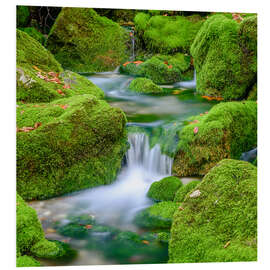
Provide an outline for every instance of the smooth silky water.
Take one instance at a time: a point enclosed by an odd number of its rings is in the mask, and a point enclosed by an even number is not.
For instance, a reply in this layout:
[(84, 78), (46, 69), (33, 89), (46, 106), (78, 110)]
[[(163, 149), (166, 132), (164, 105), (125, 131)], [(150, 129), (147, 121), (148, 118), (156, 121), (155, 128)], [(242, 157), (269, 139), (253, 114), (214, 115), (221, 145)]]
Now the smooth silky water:
[[(215, 103), (206, 101), (191, 91), (187, 91), (187, 94), (167, 94), (155, 96), (137, 94), (128, 90), (128, 86), (133, 77), (119, 74), (118, 69), (113, 72), (99, 73), (88, 77), (93, 83), (102, 88), (106, 95), (106, 99), (112, 106), (119, 107), (126, 113), (128, 121), (127, 127), (129, 131), (128, 136), (130, 147), (125, 156), (122, 168), (119, 172), (117, 178), (112, 184), (84, 190), (63, 196), (43, 201), (36, 201), (29, 203), (37, 211), (48, 239), (60, 240), (68, 243), (79, 252), (77, 257), (70, 261), (55, 261), (43, 260), (44, 265), (82, 265), (146, 263), (160, 263), (168, 261), (168, 248), (166, 244), (151, 243), (145, 244), (145, 248), (140, 248), (115, 244), (113, 238), (108, 231), (91, 233), (91, 228), (88, 234), (83, 237), (76, 238), (62, 235), (58, 233), (58, 229), (70, 223), (74, 217), (83, 216), (93, 217), (97, 225), (103, 225), (113, 230), (132, 231), (143, 236), (144, 231), (134, 225), (132, 221), (136, 213), (144, 208), (149, 206), (153, 203), (146, 195), (151, 183), (170, 175), (173, 161), (171, 157), (176, 149), (177, 141), (174, 135), (170, 141), (164, 134), (175, 133), (182, 128), (185, 120), (190, 116), (202, 113), (209, 110)], [(185, 178), (181, 180), (185, 184), (194, 179)], [(166, 147), (161, 148), (165, 141)], [(161, 152), (169, 154), (169, 156)]]

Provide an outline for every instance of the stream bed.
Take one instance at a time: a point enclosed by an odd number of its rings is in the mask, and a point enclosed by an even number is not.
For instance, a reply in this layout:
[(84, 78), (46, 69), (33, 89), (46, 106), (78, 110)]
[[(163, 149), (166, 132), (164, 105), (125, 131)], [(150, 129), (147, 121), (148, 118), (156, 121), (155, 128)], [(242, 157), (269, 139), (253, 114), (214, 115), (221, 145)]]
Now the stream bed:
[[(173, 161), (172, 155), (176, 150), (177, 141), (175, 135), (183, 126), (188, 117), (208, 111), (215, 103), (204, 100), (200, 96), (189, 90), (182, 92), (178, 90), (174, 90), (169, 94), (155, 96), (138, 94), (128, 91), (128, 86), (133, 77), (120, 74), (116, 72), (104, 72), (87, 77), (105, 92), (107, 101), (113, 106), (121, 108), (126, 114), (128, 121), (127, 125), (130, 147), (125, 156), (122, 168), (113, 184), (84, 190), (63, 196), (47, 200), (30, 202), (30, 206), (36, 209), (47, 238), (67, 242), (78, 252), (77, 256), (67, 261), (42, 260), (43, 265), (89, 265), (147, 263), (165, 263), (168, 259), (168, 245), (154, 240), (153, 232), (144, 231), (133, 224), (133, 219), (136, 213), (154, 203), (146, 195), (151, 183), (170, 175)], [(185, 184), (195, 178), (184, 178), (180, 180)]]

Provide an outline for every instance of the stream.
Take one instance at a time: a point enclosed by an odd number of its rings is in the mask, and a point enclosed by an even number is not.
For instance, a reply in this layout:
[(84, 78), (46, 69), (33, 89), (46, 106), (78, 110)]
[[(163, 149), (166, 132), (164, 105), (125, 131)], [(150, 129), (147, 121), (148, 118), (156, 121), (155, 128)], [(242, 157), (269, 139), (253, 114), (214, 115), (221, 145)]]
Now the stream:
[[(128, 91), (128, 86), (133, 77), (119, 74), (117, 70), (113, 72), (104, 72), (87, 77), (105, 92), (107, 102), (112, 106), (119, 107), (125, 112), (127, 117), (128, 139), (130, 147), (125, 156), (122, 168), (119, 172), (117, 178), (112, 184), (88, 189), (52, 199), (41, 201), (35, 201), (28, 203), (36, 210), (41, 221), (47, 238), (64, 241), (70, 244), (79, 254), (70, 261), (62, 261), (42, 260), (43, 265), (88, 265), (146, 263), (162, 263), (168, 261), (168, 244), (152, 243), (147, 232), (135, 226), (132, 222), (135, 214), (142, 209), (154, 203), (146, 195), (151, 183), (170, 175), (173, 161), (172, 157), (176, 149), (177, 142), (175, 134), (183, 127), (185, 121), (188, 117), (208, 111), (215, 103), (203, 99), (190, 90), (180, 91), (176, 89), (169, 94), (155, 95), (141, 95)], [(129, 246), (123, 246), (115, 240), (115, 232), (128, 231), (137, 233), (150, 242), (146, 244), (141, 248)], [(65, 235), (63, 228), (78, 217), (86, 217), (86, 224), (82, 223), (89, 228), (100, 228), (83, 234), (72, 237)], [(185, 184), (195, 178), (184, 178), (180, 180)], [(91, 219), (95, 220), (94, 224), (88, 225)], [(184, 88), (185, 84), (175, 84)]]

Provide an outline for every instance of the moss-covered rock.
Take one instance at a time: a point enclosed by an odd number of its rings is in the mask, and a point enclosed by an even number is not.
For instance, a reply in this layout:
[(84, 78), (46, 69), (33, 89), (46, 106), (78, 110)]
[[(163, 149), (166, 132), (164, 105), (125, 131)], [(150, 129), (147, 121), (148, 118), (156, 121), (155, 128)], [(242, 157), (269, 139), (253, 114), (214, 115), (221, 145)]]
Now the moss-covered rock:
[(163, 89), (159, 86), (154, 83), (153, 82), (152, 80), (145, 78), (135, 78), (137, 79), (133, 79), (129, 85), (129, 89), (136, 92), (148, 94), (162, 93), (163, 91)]
[(170, 176), (157, 181), (152, 183), (148, 191), (147, 196), (155, 200), (156, 201), (173, 201), (174, 199), (175, 194), (179, 188), (183, 185), (180, 179), (176, 177), (172, 176)]
[(42, 44), (44, 44), (46, 39), (45, 40), (45, 36), (34, 27), (25, 27), (23, 28), (19, 28), (19, 30), (20, 30), (27, 33), (29, 35), (36, 40)]
[(138, 226), (143, 228), (154, 229), (168, 229), (171, 227), (172, 219), (173, 215), (177, 208), (177, 204), (173, 202), (169, 201), (163, 201), (165, 202), (160, 202), (153, 205), (141, 211), (136, 215), (134, 219), (134, 223)]
[[(105, 101), (97, 99), (90, 95), (79, 95), (73, 97), (55, 101), (45, 104), (29, 104), (17, 106), (17, 125), (20, 132), (17, 133), (17, 191), (24, 199), (43, 199), (73, 191), (98, 185), (111, 183), (115, 178), (117, 172), (121, 165), (121, 161), (127, 147), (125, 129), (126, 118), (124, 114), (120, 109), (110, 107)], [(29, 132), (24, 132), (23, 126), (35, 128)]]
[(257, 83), (255, 83), (251, 89), (248, 95), (247, 100), (250, 100), (257, 101)]
[(196, 187), (198, 196), (187, 196), (182, 204), (182, 210), (176, 211), (173, 218), (173, 222), (171, 232), (171, 239), (169, 243), (169, 262), (173, 263), (208, 262), (251, 261), (257, 260), (257, 171), (256, 167), (247, 162), (234, 160), (223, 160), (218, 164), (203, 178), (202, 182)]
[(185, 77), (184, 73), (188, 72), (190, 69), (190, 57), (181, 53), (178, 53), (172, 56), (166, 55), (156, 55), (148, 59), (144, 62), (134, 62), (126, 63), (120, 66), (120, 72), (126, 74), (140, 76), (145, 77), (152, 80), (155, 84), (165, 84), (178, 82)]
[(16, 73), (17, 95), (17, 100), (27, 102), (48, 102), (52, 100), (75, 95), (86, 94), (91, 94), (99, 98), (103, 98), (104, 94), (101, 89), (100, 89), (87, 79), (75, 73), (68, 71), (64, 72), (60, 64), (55, 59), (53, 55), (38, 42), (23, 31), (17, 30), (17, 68)]
[(157, 240), (159, 241), (159, 242), (168, 244), (170, 239), (170, 233), (168, 232), (161, 232), (159, 233), (158, 234)]
[(248, 101), (244, 102), (229, 102), (216, 105), (206, 114), (196, 116), (192, 118), (193, 121), (182, 129), (178, 134), (179, 138), (178, 149), (173, 164), (173, 173), (178, 176), (191, 176), (204, 175), (216, 164), (221, 160), (225, 158), (230, 158), (239, 159), (242, 153), (254, 148), (257, 144), (257, 103), (253, 101)]
[(78, 72), (95, 72), (112, 70), (120, 64), (126, 57), (126, 47), (125, 43), (128, 36), (125, 31), (116, 23), (105, 17), (99, 16), (93, 9), (85, 8), (63, 8), (59, 14), (49, 34), (46, 44), (47, 48), (54, 54), (56, 58), (63, 66), (65, 68)]
[(243, 20), (240, 24), (233, 20), (221, 15), (213, 15), (203, 25), (199, 31), (191, 47), (191, 53), (193, 57), (197, 74), (197, 90), (202, 94), (222, 97), (227, 100), (241, 99), (246, 97), (250, 89), (256, 81), (257, 67), (257, 16), (249, 17)]
[(17, 27), (23, 27), (27, 26), (29, 19), (30, 14), (29, 7), (27, 6), (17, 6), (16, 9), (16, 17)]
[(17, 257), (16, 262), (16, 266), (19, 267), (36, 267), (41, 266), (40, 262), (36, 260), (33, 257), (25, 255), (23, 256)]
[(176, 193), (175, 194), (174, 200), (172, 201), (177, 202), (183, 202), (185, 198), (185, 196), (193, 190), (200, 182), (199, 180), (195, 180), (188, 183), (189, 184), (184, 185), (178, 189)]
[(194, 16), (183, 17), (185, 16), (164, 16), (158, 15), (150, 17), (150, 14), (142, 13), (138, 13), (134, 19), (136, 31), (137, 31), (139, 36), (144, 42), (147, 49), (153, 51), (161, 53), (188, 52), (191, 45), (195, 37), (203, 22), (203, 20), (198, 14), (194, 20)]
[(36, 211), (25, 203), (23, 199), (17, 194), (16, 203), (16, 244), (17, 262), (17, 266), (40, 266), (39, 262), (28, 256), (24, 256), (25, 254), (30, 255), (41, 258), (55, 258), (70, 257), (71, 255), (75, 255), (75, 251), (70, 248), (67, 244), (56, 241), (48, 241), (45, 237), (42, 227), (37, 215)]

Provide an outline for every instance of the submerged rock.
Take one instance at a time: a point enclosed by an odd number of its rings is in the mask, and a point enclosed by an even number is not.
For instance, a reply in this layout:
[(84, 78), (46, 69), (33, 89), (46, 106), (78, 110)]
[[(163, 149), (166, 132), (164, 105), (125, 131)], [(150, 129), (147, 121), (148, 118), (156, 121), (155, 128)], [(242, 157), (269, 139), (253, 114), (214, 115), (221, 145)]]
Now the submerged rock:
[(122, 159), (127, 147), (125, 130), (126, 118), (124, 114), (120, 109), (110, 107), (105, 101), (96, 99), (93, 95), (79, 95), (72, 97), (54, 101), (50, 103), (42, 104), (28, 104), (17, 106), (17, 124), (19, 132), (17, 134), (17, 192), (25, 199), (43, 199), (85, 188), (111, 183), (115, 178), (118, 170), (121, 166)]
[(199, 31), (191, 47), (191, 53), (194, 58), (194, 62), (197, 73), (197, 91), (205, 95), (222, 97), (226, 100), (233, 100), (246, 98), (253, 85), (257, 80), (257, 16), (252, 16), (245, 19), (239, 24), (235, 20), (227, 18), (223, 15), (213, 15), (203, 25)]
[(212, 168), (197, 187), (202, 194), (198, 197), (194, 197), (186, 196), (184, 201), (181, 205), (183, 210), (175, 212), (171, 232), (171, 239), (169, 243), (169, 263), (211, 262), (248, 261), (257, 261), (257, 171), (256, 167), (247, 162), (227, 159), (225, 159)]
[(181, 188), (183, 184), (179, 178), (172, 176), (164, 178), (162, 180), (156, 181), (152, 183), (148, 191), (147, 196), (151, 198), (156, 201), (173, 201), (177, 190)]
[(163, 91), (163, 89), (159, 86), (154, 83), (153, 82), (152, 80), (145, 78), (137, 78), (133, 80), (132, 80), (129, 86), (129, 89), (136, 92), (143, 93), (153, 94), (156, 93), (162, 93)]
[(99, 98), (105, 97), (103, 91), (96, 86), (90, 81), (84, 77), (70, 71), (64, 71), (59, 63), (55, 60), (54, 56), (37, 41), (24, 32), (17, 29), (16, 35), (17, 39), (17, 57), (16, 62), (17, 66), (16, 73), (17, 101), (30, 102), (49, 102), (55, 99), (59, 99), (76, 95), (87, 94), (91, 94)]
[(252, 101), (245, 102), (233, 102), (221, 103), (213, 107), (208, 113), (192, 117), (192, 120), (198, 120), (192, 122), (181, 130), (178, 135), (179, 136), (178, 151), (175, 156), (173, 164), (173, 173), (180, 177), (185, 176), (193, 176), (204, 175), (215, 165), (221, 160), (225, 158), (232, 158), (239, 159), (242, 153), (256, 146), (257, 144), (257, 103)]
[(93, 9), (87, 8), (62, 8), (48, 36), (46, 44), (47, 48), (54, 54), (56, 59), (64, 66), (62, 67), (78, 72), (96, 72), (112, 70), (118, 66), (127, 57), (125, 43), (128, 38), (128, 36), (124, 29), (122, 28), (116, 23), (105, 17), (99, 16)]

